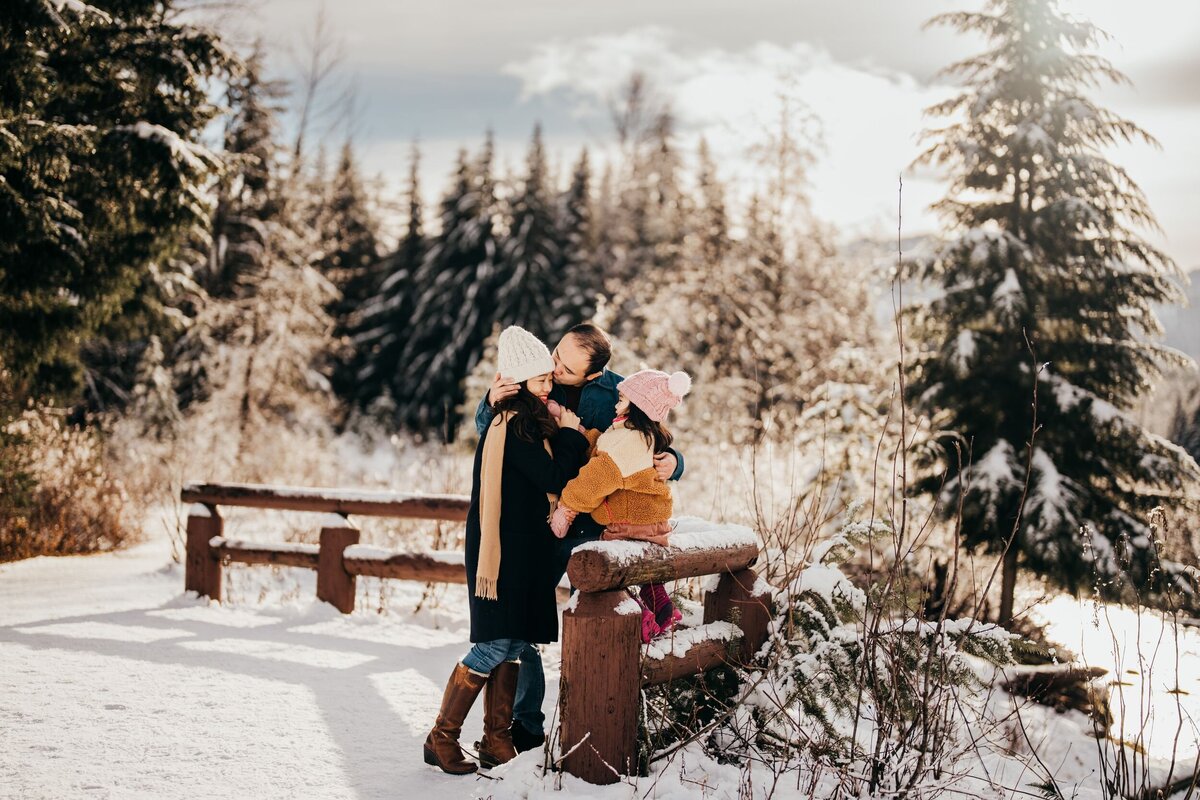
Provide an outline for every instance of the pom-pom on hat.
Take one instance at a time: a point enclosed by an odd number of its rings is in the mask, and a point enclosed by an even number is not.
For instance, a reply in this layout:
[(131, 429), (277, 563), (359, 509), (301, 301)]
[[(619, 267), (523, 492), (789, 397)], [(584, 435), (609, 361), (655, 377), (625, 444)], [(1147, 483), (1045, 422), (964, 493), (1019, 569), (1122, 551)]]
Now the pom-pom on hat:
[(623, 394), (652, 420), (662, 422), (671, 410), (680, 404), (691, 387), (691, 379), (685, 372), (677, 372), (670, 374), (656, 370), (640, 370), (617, 384), (618, 391)]
[(502, 330), (498, 340), (498, 370), (502, 376), (515, 382), (520, 383), (537, 376), (553, 372), (554, 362), (548, 347), (529, 331), (514, 325)]

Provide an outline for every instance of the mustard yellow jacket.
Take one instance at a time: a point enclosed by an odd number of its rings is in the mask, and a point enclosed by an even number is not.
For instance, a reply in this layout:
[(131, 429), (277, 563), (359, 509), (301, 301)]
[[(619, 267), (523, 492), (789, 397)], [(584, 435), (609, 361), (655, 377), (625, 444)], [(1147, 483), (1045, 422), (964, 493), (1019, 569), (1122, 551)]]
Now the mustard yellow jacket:
[(616, 523), (644, 524), (668, 521), (673, 507), (670, 489), (666, 482), (658, 480), (654, 467), (652, 447), (641, 433), (618, 423), (603, 433), (593, 430), (586, 432), (591, 447), (589, 460), (563, 490), (559, 501), (574, 511), (588, 513), (601, 525)]

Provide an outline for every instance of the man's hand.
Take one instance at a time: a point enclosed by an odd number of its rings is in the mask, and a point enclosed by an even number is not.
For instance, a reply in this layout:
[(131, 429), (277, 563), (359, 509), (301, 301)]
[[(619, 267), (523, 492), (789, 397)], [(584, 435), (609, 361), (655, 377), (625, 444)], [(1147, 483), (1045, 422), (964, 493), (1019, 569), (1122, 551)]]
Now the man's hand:
[(669, 452), (665, 452), (654, 456), (654, 464), (657, 475), (657, 479), (665, 482), (671, 478), (675, 471), (677, 466), (677, 460), (673, 453)]
[(487, 401), (489, 406), (494, 407), (499, 402), (515, 395), (519, 389), (519, 384), (511, 381), (505, 378), (498, 372), (496, 374), (488, 393)]

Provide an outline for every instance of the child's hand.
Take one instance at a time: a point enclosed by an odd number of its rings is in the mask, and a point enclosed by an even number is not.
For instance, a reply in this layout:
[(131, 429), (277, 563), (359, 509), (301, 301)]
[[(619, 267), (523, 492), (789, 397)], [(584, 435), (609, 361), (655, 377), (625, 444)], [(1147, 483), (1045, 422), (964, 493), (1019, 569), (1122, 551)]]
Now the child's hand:
[(551, 531), (560, 539), (565, 537), (577, 513), (560, 503), (552, 515), (550, 521)]
[(552, 417), (557, 421), (560, 418), (563, 408), (556, 400), (548, 400), (546, 404), (547, 409)]

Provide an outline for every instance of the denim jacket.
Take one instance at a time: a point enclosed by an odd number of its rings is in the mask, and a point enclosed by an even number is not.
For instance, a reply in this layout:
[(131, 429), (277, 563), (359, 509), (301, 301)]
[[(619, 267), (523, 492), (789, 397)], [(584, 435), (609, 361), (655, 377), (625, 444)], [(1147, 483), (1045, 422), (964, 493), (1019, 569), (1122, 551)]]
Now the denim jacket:
[[(623, 380), (622, 376), (605, 368), (600, 376), (584, 384), (581, 393), (577, 413), (585, 428), (605, 431), (611, 426), (615, 417), (615, 408), (618, 398), (617, 384)], [(481, 435), (494, 416), (485, 394), (478, 406), (475, 418), (477, 432)], [(684, 469), (684, 459), (676, 449), (670, 448), (677, 461), (677, 466), (670, 480), (677, 480), (682, 476)], [(550, 398), (562, 404), (565, 392), (556, 383), (550, 392)]]

